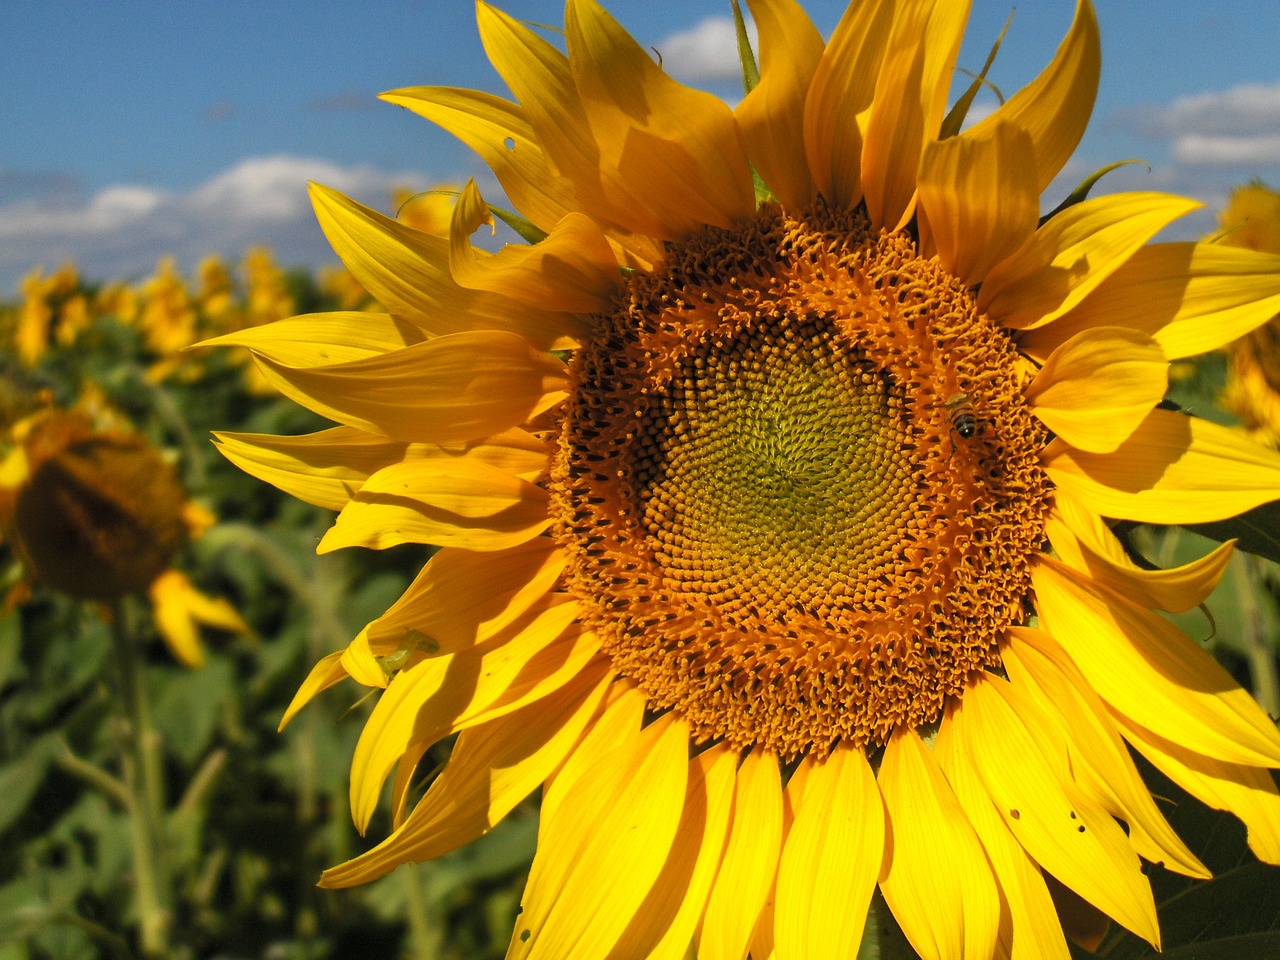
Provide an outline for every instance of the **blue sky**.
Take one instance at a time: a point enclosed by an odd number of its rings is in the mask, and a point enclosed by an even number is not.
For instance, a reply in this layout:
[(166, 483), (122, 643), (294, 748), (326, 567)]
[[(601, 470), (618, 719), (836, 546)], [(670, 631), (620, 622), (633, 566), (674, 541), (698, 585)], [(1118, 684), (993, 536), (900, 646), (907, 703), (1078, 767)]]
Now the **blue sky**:
[[(174, 253), (185, 272), (210, 251), (236, 259), (253, 243), (269, 243), (284, 264), (313, 264), (332, 259), (305, 201), (305, 180), (318, 179), (385, 211), (393, 185), (421, 187), (474, 175), (485, 188), (484, 168), (449, 136), (403, 110), (375, 101), (376, 92), (402, 86), (441, 84), (505, 91), (481, 50), (470, 0), (255, 2), (3, 0), (0, 11), (0, 299), (13, 296), (19, 277), (39, 263), (49, 270), (70, 259), (91, 279), (144, 278), (163, 253)], [(1071, 166), (1045, 196), (1049, 206), (1083, 176), (1111, 160), (1138, 156), (1151, 166), (1128, 168), (1104, 180), (1104, 189), (1167, 189), (1205, 200), (1211, 207), (1173, 229), (1191, 237), (1209, 229), (1230, 185), (1257, 177), (1280, 187), (1280, 7), (1274, 0), (1221, 0), (1216, 2), (1096, 0), (1105, 49), (1102, 83), (1091, 127)], [(737, 88), (731, 48), (725, 46), (728, 0), (615, 0), (605, 3), (641, 42), (662, 51), (666, 67), (681, 79), (734, 99)], [(1049, 59), (1072, 18), (1073, 0), (1022, 0), (991, 78), (1007, 95), (1032, 78)], [(1010, 0), (975, 0), (960, 66), (977, 69), (1011, 9)], [(563, 19), (563, 0), (499, 0), (498, 5), (520, 18), (558, 25)], [(807, 0), (805, 6), (825, 36), (846, 6), (843, 0)]]

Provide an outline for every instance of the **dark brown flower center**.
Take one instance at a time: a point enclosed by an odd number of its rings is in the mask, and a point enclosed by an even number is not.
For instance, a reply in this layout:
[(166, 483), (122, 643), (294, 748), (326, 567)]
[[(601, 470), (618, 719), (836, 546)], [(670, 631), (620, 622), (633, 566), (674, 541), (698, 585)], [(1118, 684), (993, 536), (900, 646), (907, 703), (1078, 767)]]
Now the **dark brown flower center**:
[(618, 311), (598, 318), (597, 335), (578, 352), (553, 478), (558, 538), (569, 556), (568, 582), (618, 670), (642, 688), (654, 710), (674, 709), (692, 725), (697, 739), (766, 746), (785, 759), (828, 750), (837, 740), (875, 746), (901, 723), (928, 724), (974, 672), (998, 661), (997, 641), (1006, 626), (1021, 621), (1029, 584), (1028, 561), (1041, 542), (1048, 487), (1037, 460), (1045, 436), (1021, 399), (1025, 375), (1009, 336), (976, 310), (971, 294), (931, 260), (921, 259), (907, 234), (873, 234), (861, 214), (810, 211), (798, 218), (766, 206), (755, 222), (737, 230), (710, 230), (672, 253), (661, 270), (634, 278)]

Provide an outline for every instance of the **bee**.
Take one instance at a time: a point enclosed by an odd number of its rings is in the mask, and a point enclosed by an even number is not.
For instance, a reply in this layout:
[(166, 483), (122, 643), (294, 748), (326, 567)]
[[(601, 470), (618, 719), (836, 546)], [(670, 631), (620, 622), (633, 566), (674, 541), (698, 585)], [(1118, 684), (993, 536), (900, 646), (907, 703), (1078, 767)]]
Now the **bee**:
[(978, 417), (968, 395), (962, 392), (958, 392), (951, 395), (944, 403), (950, 419), (951, 428), (961, 439), (968, 440), (973, 438), (978, 431), (979, 425)]

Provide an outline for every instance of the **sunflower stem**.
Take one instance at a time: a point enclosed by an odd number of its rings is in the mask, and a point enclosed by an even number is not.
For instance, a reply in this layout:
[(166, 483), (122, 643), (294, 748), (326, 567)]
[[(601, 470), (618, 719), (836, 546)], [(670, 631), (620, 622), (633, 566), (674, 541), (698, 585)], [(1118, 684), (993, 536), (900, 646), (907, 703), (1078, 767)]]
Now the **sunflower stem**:
[(1242, 613), (1243, 635), (1242, 640), (1249, 663), (1254, 697), (1270, 716), (1280, 715), (1280, 680), (1277, 676), (1276, 659), (1267, 640), (1267, 630), (1257, 597), (1258, 592), (1265, 589), (1260, 559), (1252, 555), (1241, 555), (1239, 560), (1243, 568), (1240, 576), (1236, 577), (1238, 603)]
[(406, 896), (406, 909), (414, 958), (418, 960), (433, 960), (440, 956), (440, 947), (439, 936), (433, 927), (426, 895), (423, 889), (418, 864), (410, 863), (400, 870)]
[(112, 626), (120, 699), (123, 706), (127, 741), (122, 757), (122, 769), (127, 798), (142, 954), (150, 958), (170, 957), (169, 936), (172, 923), (169, 880), (165, 855), (164, 817), (165, 811), (159, 736), (153, 726), (145, 686), (146, 680), (135, 628), (136, 616), (129, 599), (125, 598), (114, 604)]

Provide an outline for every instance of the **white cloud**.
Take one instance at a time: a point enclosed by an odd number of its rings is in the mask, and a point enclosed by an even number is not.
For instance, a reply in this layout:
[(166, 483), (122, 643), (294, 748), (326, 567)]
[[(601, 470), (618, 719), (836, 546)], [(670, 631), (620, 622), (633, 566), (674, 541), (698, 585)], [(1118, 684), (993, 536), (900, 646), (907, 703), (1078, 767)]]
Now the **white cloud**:
[[(693, 28), (673, 34), (656, 44), (655, 48), (661, 56), (664, 69), (673, 76), (683, 80), (698, 81), (736, 81), (741, 79), (741, 69), (738, 55), (736, 32), (733, 20), (727, 17), (711, 17), (703, 20)], [(748, 24), (753, 49), (758, 49), (754, 25)]]
[(1259, 84), (1240, 85), (1223, 91), (1214, 91), (1178, 98), (1158, 116), (1160, 129), (1174, 138), (1193, 134), (1208, 136), (1260, 136), (1280, 133), (1280, 82), (1271, 85)]
[(1280, 135), (1246, 136), (1211, 136), (1196, 134), (1189, 134), (1175, 139), (1171, 148), (1173, 158), (1179, 163), (1194, 166), (1224, 166), (1235, 165), (1255, 167), (1262, 166), (1274, 167), (1280, 164)]
[(110, 186), (87, 198), (62, 192), (0, 205), (0, 297), (11, 297), (20, 276), (39, 264), (50, 270), (69, 260), (88, 278), (96, 280), (149, 276), (161, 256), (174, 255), (187, 272), (207, 254), (217, 253), (235, 261), (253, 244), (270, 245), (280, 263), (312, 265), (334, 259), (316, 223), (307, 194), (308, 179), (332, 187), (385, 212), (395, 186), (426, 187), (430, 182), (420, 173), (382, 171), (371, 167), (343, 167), (325, 160), (286, 156), (249, 158), (189, 191), (175, 192), (139, 185)]

